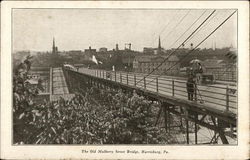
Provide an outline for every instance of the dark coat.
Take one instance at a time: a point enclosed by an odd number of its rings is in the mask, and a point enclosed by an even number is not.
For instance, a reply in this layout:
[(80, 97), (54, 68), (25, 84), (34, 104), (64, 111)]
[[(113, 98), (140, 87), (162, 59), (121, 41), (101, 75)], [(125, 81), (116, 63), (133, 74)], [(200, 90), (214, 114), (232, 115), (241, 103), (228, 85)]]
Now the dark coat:
[(189, 93), (192, 92), (190, 93), (194, 92), (195, 86), (195, 84), (193, 83), (195, 83), (193, 79), (191, 78), (189, 78), (186, 84), (188, 94)]

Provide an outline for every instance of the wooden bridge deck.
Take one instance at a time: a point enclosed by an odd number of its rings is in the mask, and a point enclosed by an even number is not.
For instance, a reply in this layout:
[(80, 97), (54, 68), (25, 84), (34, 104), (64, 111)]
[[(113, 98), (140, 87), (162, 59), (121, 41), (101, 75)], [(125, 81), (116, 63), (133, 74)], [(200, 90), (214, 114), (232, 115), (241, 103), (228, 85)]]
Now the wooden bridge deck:
[(74, 96), (74, 94), (70, 94), (69, 91), (65, 78), (63, 73), (62, 68), (51, 68), (50, 74), (51, 80), (51, 85), (52, 83), (50, 90), (50, 101), (56, 101), (62, 98), (66, 100), (71, 100)]
[[(184, 80), (178, 80), (174, 79), (170, 80), (165, 77), (160, 80), (154, 77), (143, 78), (143, 75), (127, 73), (93, 70), (84, 68), (77, 71), (66, 69), (64, 71), (70, 89), (79, 89), (82, 85), (91, 86), (95, 86), (102, 89), (111, 88), (119, 90), (121, 89), (126, 92), (131, 93), (135, 91), (137, 94), (142, 95), (149, 100), (160, 102), (161, 104), (159, 108), (155, 123), (155, 125), (159, 123), (159, 119), (163, 114), (164, 127), (168, 133), (172, 127), (169, 120), (170, 115), (175, 115), (176, 118), (185, 121), (186, 128), (185, 129), (186, 135), (185, 135), (187, 144), (189, 144), (191, 140), (194, 144), (205, 143), (197, 140), (203, 139), (203, 132), (207, 135), (210, 134), (210, 130), (214, 131), (206, 144), (217, 143), (218, 135), (221, 139), (221, 143), (226, 144), (234, 144), (237, 140), (237, 90), (236, 86), (227, 86), (226, 88), (221, 84), (215, 84), (207, 86), (198, 86), (201, 91), (203, 98), (206, 98), (205, 102), (201, 103), (199, 98), (197, 96), (194, 101), (187, 100), (186, 81)], [(192, 134), (189, 130), (189, 122), (192, 122), (196, 126), (193, 134), (193, 140), (190, 139), (192, 136), (188, 133)], [(156, 79), (156, 81), (150, 84), (152, 79)], [(197, 129), (197, 126), (201, 126), (202, 129)], [(210, 102), (207, 98), (211, 98)], [(211, 95), (206, 95), (207, 93)], [(229, 92), (233, 91), (233, 93)]]

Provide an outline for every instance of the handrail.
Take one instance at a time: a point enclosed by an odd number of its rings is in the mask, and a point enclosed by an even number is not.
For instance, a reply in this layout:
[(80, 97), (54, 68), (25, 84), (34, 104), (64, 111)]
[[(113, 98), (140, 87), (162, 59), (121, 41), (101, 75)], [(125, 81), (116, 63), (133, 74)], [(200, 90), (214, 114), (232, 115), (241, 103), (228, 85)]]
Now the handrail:
[[(164, 78), (163, 77), (154, 79), (155, 76), (150, 76), (146, 78), (144, 77), (143, 81), (137, 84), (138, 81), (142, 78), (144, 74), (140, 74), (131, 72), (122, 72), (110, 71), (100, 70), (82, 69), (88, 74), (90, 74), (100, 78), (102, 78), (120, 83), (133, 86), (136, 85), (137, 87), (156, 92), (156, 93), (161, 92), (172, 94), (172, 96), (176, 96), (187, 97), (188, 92), (186, 86), (186, 78), (180, 79), (170, 79), (170, 77)], [(232, 108), (236, 109), (236, 107), (232, 106), (232, 103), (236, 105), (237, 101), (236, 96), (229, 93), (229, 90), (237, 90), (231, 86), (231, 88), (228, 84), (226, 87), (216, 86), (207, 86), (197, 85), (193, 83), (196, 87), (196, 98), (194, 92), (190, 93), (190, 94), (194, 94), (194, 99), (195, 99), (199, 101), (204, 101), (204, 103), (214, 104), (215, 105), (221, 107), (221, 106), (225, 107), (226, 110), (232, 109)], [(209, 90), (207, 90), (203, 87), (209, 87)], [(106, 76), (109, 71), (109, 77)], [(154, 81), (147, 83), (153, 79)], [(182, 94), (182, 93), (186, 93), (187, 94)]]

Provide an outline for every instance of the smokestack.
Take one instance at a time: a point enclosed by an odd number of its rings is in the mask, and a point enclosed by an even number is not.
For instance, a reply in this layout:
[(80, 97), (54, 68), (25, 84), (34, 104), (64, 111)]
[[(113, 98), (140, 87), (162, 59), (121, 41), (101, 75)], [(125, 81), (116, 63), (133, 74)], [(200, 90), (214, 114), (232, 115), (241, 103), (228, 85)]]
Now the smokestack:
[(119, 50), (118, 45), (117, 43), (116, 45), (116, 51), (118, 51)]

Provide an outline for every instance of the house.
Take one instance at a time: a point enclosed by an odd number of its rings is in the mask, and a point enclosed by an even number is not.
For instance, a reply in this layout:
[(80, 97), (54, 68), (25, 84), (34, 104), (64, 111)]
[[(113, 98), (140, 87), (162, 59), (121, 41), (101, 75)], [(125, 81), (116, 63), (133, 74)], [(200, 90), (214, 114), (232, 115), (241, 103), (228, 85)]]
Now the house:
[(152, 55), (150, 56), (136, 56), (133, 62), (133, 68), (135, 72), (149, 73), (153, 71), (154, 71), (155, 74), (162, 74), (171, 75), (175, 75), (179, 73), (180, 65), (178, 62), (179, 62), (179, 58), (176, 56), (175, 55), (167, 56)]
[(213, 58), (214, 59), (208, 59), (204, 61), (203, 60), (203, 65), (205, 68), (205, 73), (209, 73), (214, 75), (215, 79), (220, 80), (232, 81), (236, 81), (236, 65), (235, 63), (231, 63), (224, 60), (221, 60)]

